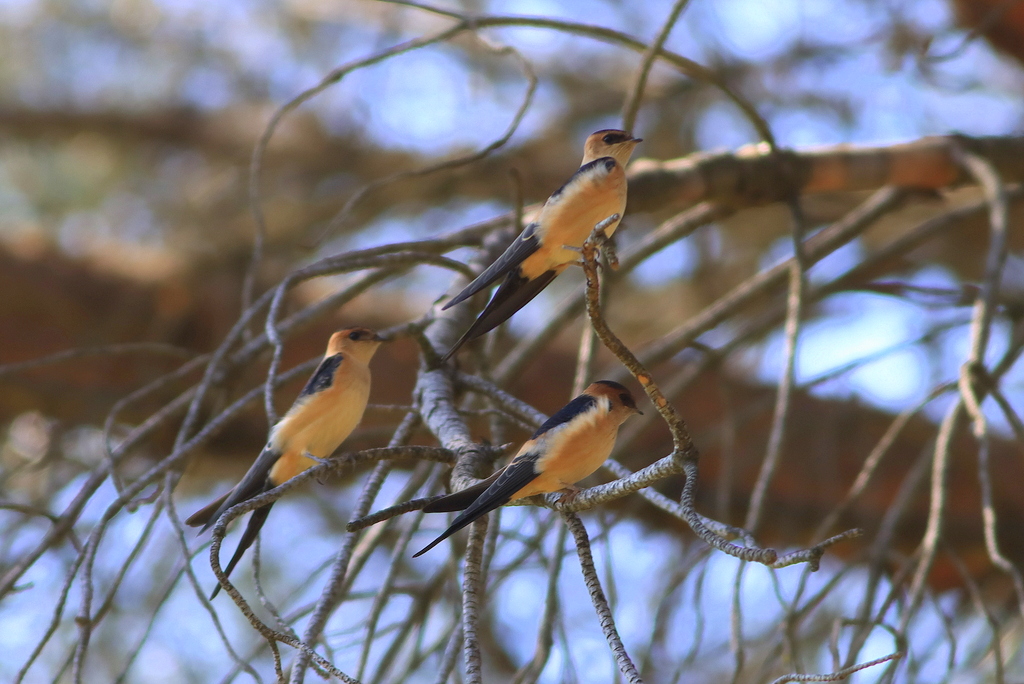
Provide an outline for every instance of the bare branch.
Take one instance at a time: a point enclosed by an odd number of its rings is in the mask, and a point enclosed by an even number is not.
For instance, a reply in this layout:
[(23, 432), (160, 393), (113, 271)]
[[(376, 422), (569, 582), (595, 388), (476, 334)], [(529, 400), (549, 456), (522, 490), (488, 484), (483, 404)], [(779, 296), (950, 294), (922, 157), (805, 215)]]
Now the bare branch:
[(836, 672), (825, 674), (815, 674), (811, 675), (803, 674), (789, 674), (774, 680), (771, 684), (785, 684), (788, 682), (827, 682), (840, 681), (846, 679), (851, 675), (859, 671), (881, 664), (902, 658), (904, 654), (901, 652), (895, 652), (886, 656), (864, 663), (845, 668)]
[(589, 592), (603, 631), (618, 664), (620, 671), (626, 680), (634, 684), (642, 683), (640, 676), (628, 655), (615, 627), (615, 623), (595, 569), (588, 535), (580, 519), (573, 513), (564, 513), (563, 518), (569, 530), (573, 535), (585, 583)]

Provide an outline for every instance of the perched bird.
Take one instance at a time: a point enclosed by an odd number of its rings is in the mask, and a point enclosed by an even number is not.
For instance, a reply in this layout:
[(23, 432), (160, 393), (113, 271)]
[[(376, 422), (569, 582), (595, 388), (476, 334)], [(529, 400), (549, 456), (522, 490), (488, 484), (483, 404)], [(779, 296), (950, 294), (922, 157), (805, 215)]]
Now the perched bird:
[[(579, 261), (579, 249), (597, 224), (615, 214), (622, 215), (626, 206), (627, 184), (624, 168), (635, 146), (643, 140), (620, 130), (600, 130), (590, 135), (586, 141), (581, 166), (567, 182), (547, 199), (535, 221), (531, 222), (499, 258), (442, 308), (448, 309), (486, 288), (504, 276), (504, 280), (478, 318), (442, 359), (447, 360), (466, 342), (484, 334), (509, 318), (538, 294), (570, 265)], [(618, 219), (604, 230), (610, 237), (619, 224)]]
[[(201, 533), (211, 527), (226, 510), (286, 482), (315, 464), (306, 454), (325, 459), (347, 438), (361, 420), (367, 404), (371, 382), (369, 363), (381, 341), (375, 331), (359, 327), (335, 332), (330, 338), (325, 356), (286, 415), (279, 420), (270, 431), (268, 443), (241, 481), (224, 495), (194, 514), (185, 521), (190, 526), (202, 526)], [(230, 574), (245, 551), (254, 541), (272, 507), (271, 503), (252, 512), (249, 522), (234, 554), (225, 570), (225, 576)], [(211, 601), (221, 589), (219, 584), (210, 595)]]
[(597, 470), (609, 456), (614, 446), (619, 427), (631, 415), (641, 413), (630, 391), (617, 382), (602, 380), (594, 383), (545, 422), (522, 447), (509, 464), (479, 484), (443, 497), (423, 508), (427, 512), (462, 511), (446, 531), (413, 556), (420, 556), (457, 531), (493, 510), (511, 501), (543, 493), (567, 490), (567, 496), (574, 496), (579, 490), (574, 485)]

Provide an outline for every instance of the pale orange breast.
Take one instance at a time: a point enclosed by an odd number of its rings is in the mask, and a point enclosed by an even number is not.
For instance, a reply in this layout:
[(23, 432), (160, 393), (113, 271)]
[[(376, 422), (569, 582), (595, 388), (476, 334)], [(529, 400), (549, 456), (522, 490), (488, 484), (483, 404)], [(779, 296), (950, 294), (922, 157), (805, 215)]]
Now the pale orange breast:
[(542, 442), (547, 454), (536, 464), (541, 474), (513, 498), (518, 499), (540, 493), (554, 492), (571, 486), (595, 472), (607, 459), (613, 449), (618, 427), (608, 419), (607, 411), (603, 409), (593, 413), (586, 419), (578, 419)]
[(606, 461), (614, 445), (617, 430), (606, 421), (602, 422), (608, 426), (600, 429), (593, 428), (583, 431), (572, 439), (560, 440), (553, 450), (550, 466), (545, 471), (560, 482), (562, 487), (574, 484), (594, 473)]
[[(534, 278), (549, 270), (555, 270), (580, 259), (580, 253), (562, 248), (562, 246), (581, 247), (596, 225), (617, 212), (621, 217), (625, 210), (627, 189), (625, 175), (621, 167), (617, 165), (609, 172), (580, 178), (564, 191), (560, 199), (546, 205), (538, 218), (543, 230), (543, 247), (523, 262), (521, 269), (528, 278)], [(618, 225), (617, 221), (605, 229), (608, 235), (613, 234)]]
[(326, 458), (349, 436), (361, 420), (368, 400), (370, 385), (370, 374), (367, 366), (353, 363), (347, 358), (343, 363), (352, 364), (343, 372), (339, 372), (334, 384), (326, 390), (297, 403), (275, 427), (270, 440), (285, 454), (275, 465), (271, 473), (272, 481), (279, 483), (291, 478), (312, 466), (316, 463), (301, 455), (307, 452), (319, 458)]

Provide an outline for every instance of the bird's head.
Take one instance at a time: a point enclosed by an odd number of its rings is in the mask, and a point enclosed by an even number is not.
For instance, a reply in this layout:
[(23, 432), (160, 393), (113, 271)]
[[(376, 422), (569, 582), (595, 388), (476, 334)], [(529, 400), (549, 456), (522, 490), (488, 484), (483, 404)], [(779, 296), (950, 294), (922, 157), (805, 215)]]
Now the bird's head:
[(620, 165), (625, 166), (629, 159), (634, 148), (643, 139), (634, 137), (624, 131), (612, 129), (598, 130), (588, 137), (584, 147), (584, 164), (603, 157), (613, 157)]
[(618, 420), (620, 424), (633, 415), (643, 413), (638, 408), (632, 393), (624, 386), (616, 382), (608, 380), (599, 380), (587, 387), (584, 393), (599, 398), (607, 399), (609, 403), (609, 414)]
[(331, 337), (328, 345), (327, 356), (339, 353), (352, 357), (367, 364), (373, 356), (382, 341), (378, 334), (373, 330), (362, 327), (356, 327), (336, 331)]

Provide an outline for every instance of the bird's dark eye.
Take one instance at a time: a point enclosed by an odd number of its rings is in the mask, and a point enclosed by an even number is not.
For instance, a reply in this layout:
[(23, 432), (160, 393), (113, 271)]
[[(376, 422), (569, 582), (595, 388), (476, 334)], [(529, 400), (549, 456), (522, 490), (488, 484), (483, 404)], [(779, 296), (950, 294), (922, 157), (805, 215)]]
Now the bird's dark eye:
[(349, 339), (355, 341), (359, 340), (361, 336), (361, 332), (359, 331), (353, 331), (348, 335)]
[(620, 400), (626, 408), (634, 409), (638, 408), (633, 398), (630, 394), (622, 393), (624, 394), (620, 394)]
[(611, 144), (617, 142), (617, 137), (613, 134), (606, 134), (602, 139), (604, 143)]

